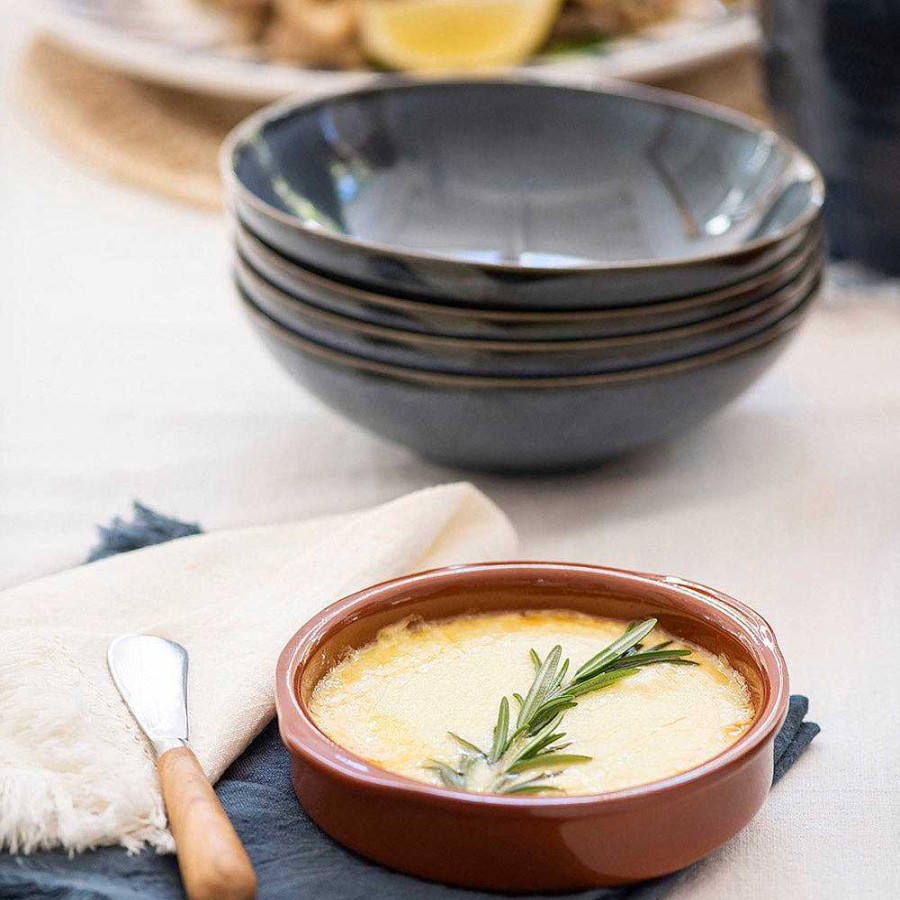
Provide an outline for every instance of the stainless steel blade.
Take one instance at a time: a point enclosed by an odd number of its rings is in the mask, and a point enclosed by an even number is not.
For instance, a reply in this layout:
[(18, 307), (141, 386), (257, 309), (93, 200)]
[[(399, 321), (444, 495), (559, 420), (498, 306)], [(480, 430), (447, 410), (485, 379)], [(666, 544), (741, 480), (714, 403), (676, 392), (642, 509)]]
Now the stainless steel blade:
[(177, 643), (154, 635), (130, 634), (114, 639), (108, 648), (108, 665), (115, 684), (137, 722), (152, 743), (158, 755), (174, 747), (186, 745), (188, 737), (187, 688), (188, 654), (184, 647)]

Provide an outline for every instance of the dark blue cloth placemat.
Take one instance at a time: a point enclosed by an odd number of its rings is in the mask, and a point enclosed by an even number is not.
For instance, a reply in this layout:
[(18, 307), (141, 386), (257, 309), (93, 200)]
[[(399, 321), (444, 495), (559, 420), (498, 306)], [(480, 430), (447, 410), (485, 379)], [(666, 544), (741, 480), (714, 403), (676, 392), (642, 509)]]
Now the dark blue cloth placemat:
[[(290, 779), (289, 757), (279, 738), (276, 724), (271, 723), (224, 775), (215, 788), (246, 846), (258, 874), (260, 900), (291, 900), (308, 897), (318, 900), (488, 900), (501, 895), (451, 888), (391, 872), (352, 854), (321, 832), (296, 801)], [(119, 847), (109, 847), (70, 858), (63, 852), (40, 852), (28, 856), (0, 854), (0, 897), (4, 900), (171, 900), (184, 897), (174, 856), (161, 856), (151, 852), (130, 856)], [(91, 552), (91, 559), (198, 532), (200, 528), (169, 519), (135, 503), (135, 521), (128, 523), (117, 520), (101, 532), (101, 544)], [(809, 705), (806, 697), (792, 696), (787, 720), (776, 739), (773, 783), (778, 781), (800, 756), (820, 729), (804, 719)], [(681, 872), (649, 882), (615, 889), (596, 889), (572, 895), (553, 895), (559, 900), (659, 900), (671, 889)]]

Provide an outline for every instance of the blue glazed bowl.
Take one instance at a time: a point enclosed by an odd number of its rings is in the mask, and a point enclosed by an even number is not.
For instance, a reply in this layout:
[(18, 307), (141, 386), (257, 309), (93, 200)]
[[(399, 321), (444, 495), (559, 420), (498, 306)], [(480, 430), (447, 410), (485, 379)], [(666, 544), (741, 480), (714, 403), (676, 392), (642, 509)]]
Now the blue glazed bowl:
[(454, 467), (506, 473), (554, 472), (588, 467), (691, 429), (721, 409), (754, 383), (774, 362), (792, 338), (809, 305), (808, 301), (762, 332), (724, 348), (674, 363), (603, 375), (533, 379), (444, 375), (375, 362), (326, 348), (279, 325), (246, 299), (243, 306), (261, 339), (288, 374), (335, 411), (376, 434), (402, 444), (426, 458)]
[(221, 165), (236, 216), (282, 255), (336, 279), (381, 292), (449, 304), (517, 309), (601, 309), (694, 295), (732, 285), (765, 271), (797, 248), (822, 205), (823, 186), (814, 165), (793, 145), (748, 119), (678, 95), (637, 87), (591, 90), (500, 80), (400, 83), (309, 102), (278, 104), (251, 117), (226, 140)]
[(295, 264), (267, 246), (239, 223), (235, 223), (235, 243), (238, 256), (258, 275), (299, 302), (301, 308), (309, 306), (377, 326), (436, 336), (528, 341), (579, 340), (639, 334), (685, 326), (737, 312), (784, 288), (822, 254), (821, 222), (817, 219), (808, 228), (800, 246), (781, 262), (762, 273), (733, 286), (686, 298), (614, 309), (565, 312), (520, 311), (462, 308), (400, 298), (361, 289), (326, 277)]
[(583, 340), (528, 342), (432, 336), (364, 323), (305, 304), (267, 283), (239, 259), (235, 265), (235, 280), (240, 293), (272, 319), (297, 334), (332, 349), (377, 362), (440, 373), (527, 378), (597, 374), (671, 362), (715, 350), (762, 332), (809, 299), (818, 287), (822, 263), (816, 258), (783, 288), (734, 313), (687, 326), (637, 335)]

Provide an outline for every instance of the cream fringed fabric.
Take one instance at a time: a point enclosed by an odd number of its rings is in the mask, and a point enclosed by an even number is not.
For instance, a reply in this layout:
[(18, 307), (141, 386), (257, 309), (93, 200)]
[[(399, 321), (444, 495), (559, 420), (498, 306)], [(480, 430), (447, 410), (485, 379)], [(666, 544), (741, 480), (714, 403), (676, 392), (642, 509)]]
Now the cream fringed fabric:
[(215, 780), (273, 716), (274, 665), (281, 648), (301, 623), (322, 607), (369, 584), (433, 566), (512, 556), (516, 537), (506, 517), (471, 485), (457, 484), (423, 490), (368, 511), (300, 523), (198, 535), (107, 559), (3, 592), (0, 602), (0, 847), (19, 852), (61, 846), (74, 851), (117, 842), (134, 851), (146, 843), (162, 851), (172, 850), (152, 757), (107, 674), (105, 656), (109, 639), (126, 631), (151, 631), (184, 643), (190, 654), (189, 695), (192, 743), (207, 773)]

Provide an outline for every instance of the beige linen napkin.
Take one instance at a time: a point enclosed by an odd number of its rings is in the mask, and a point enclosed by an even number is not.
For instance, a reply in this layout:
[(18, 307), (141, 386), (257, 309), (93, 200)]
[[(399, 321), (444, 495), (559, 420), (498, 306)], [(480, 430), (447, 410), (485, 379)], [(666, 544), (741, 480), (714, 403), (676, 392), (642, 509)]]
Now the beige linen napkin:
[(164, 852), (172, 849), (150, 748), (135, 726), (107, 674), (105, 653), (110, 639), (123, 632), (151, 631), (184, 643), (190, 654), (189, 699), (192, 743), (207, 774), (215, 780), (273, 716), (274, 666), (281, 648), (296, 629), (316, 611), (351, 592), (386, 579), (435, 566), (512, 556), (516, 535), (502, 513), (470, 484), (456, 484), (422, 490), (372, 510), (292, 524), (198, 535), (106, 559), (0, 593), (0, 847), (20, 852), (60, 846), (74, 851), (117, 842), (134, 851), (146, 843)]

